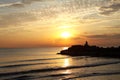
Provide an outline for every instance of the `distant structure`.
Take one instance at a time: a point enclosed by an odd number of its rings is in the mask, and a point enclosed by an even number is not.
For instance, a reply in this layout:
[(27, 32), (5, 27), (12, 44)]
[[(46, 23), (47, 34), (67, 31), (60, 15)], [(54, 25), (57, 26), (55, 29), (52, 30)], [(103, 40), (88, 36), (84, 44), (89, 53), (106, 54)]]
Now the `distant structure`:
[(86, 41), (84, 45), (74, 45), (65, 50), (60, 51), (58, 54), (66, 55), (73, 56), (86, 56), (101, 57), (115, 57), (113, 58), (117, 57), (115, 58), (120, 58), (120, 46), (118, 47), (109, 47), (105, 48), (96, 46), (97, 45), (93, 46), (89, 45), (87, 41)]
[(85, 47), (89, 47), (89, 45), (87, 41), (86, 41), (84, 45)]

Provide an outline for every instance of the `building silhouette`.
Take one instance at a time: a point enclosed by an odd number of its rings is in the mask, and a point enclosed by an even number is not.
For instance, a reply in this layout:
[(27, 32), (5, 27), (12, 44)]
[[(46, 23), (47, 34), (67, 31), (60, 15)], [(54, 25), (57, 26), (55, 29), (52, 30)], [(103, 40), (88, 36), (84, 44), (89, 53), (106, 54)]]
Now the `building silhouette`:
[(84, 45), (84, 47), (89, 47), (89, 45), (87, 41), (86, 41)]
[(72, 45), (72, 46), (65, 50), (59, 51), (61, 52), (57, 54), (60, 54), (74, 56), (88, 56), (103, 57), (116, 57), (120, 58), (120, 46), (118, 47), (109, 47), (105, 48), (94, 45), (94, 46), (89, 45), (87, 41), (86, 41), (84, 45)]

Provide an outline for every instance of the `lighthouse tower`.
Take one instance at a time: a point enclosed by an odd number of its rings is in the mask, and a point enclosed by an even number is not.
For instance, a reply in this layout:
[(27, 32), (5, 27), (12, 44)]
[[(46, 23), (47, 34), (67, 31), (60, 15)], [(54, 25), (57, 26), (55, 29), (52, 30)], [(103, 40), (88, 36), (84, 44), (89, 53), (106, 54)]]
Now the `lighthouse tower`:
[(89, 45), (87, 41), (86, 41), (84, 45), (85, 47), (89, 47)]

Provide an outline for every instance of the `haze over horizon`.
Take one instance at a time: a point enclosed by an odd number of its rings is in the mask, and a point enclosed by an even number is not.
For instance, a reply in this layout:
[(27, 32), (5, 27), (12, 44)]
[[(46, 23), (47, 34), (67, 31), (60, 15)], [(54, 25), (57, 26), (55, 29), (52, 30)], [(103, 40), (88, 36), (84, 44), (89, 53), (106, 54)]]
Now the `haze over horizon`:
[(103, 46), (120, 46), (120, 0), (0, 0), (0, 48), (11, 48), (32, 47), (38, 47), (59, 46), (69, 46), (75, 44), (83, 44), (87, 40), (90, 44), (94, 45)]

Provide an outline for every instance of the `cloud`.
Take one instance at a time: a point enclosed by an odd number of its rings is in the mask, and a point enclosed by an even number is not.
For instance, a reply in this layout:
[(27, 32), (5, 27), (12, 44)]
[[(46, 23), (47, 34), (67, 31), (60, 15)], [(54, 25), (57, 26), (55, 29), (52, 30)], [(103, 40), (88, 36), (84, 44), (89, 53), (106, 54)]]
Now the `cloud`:
[(6, 1), (0, 2), (0, 7), (23, 7), (28, 4), (30, 4), (34, 2), (40, 2), (38, 1), (42, 2), (49, 1), (54, 1), (52, 0), (17, 0), (13, 1), (15, 0), (9, 0), (11, 1), (7, 0)]
[(0, 28), (10, 27), (8, 26), (12, 27), (10, 26), (14, 27), (18, 26), (19, 24), (19, 26), (27, 22), (30, 22), (38, 19), (32, 14), (28, 13), (23, 12), (25, 13), (15, 13), (3, 15), (0, 15)]
[(79, 37), (74, 37), (70, 39), (74, 40), (81, 40), (83, 38)]
[(20, 2), (17, 2), (10, 5), (12, 7), (24, 7), (24, 4)]
[(105, 27), (105, 28), (109, 29), (107, 28), (112, 29), (120, 29), (120, 25), (114, 25), (116, 26)]
[(22, 3), (26, 4), (30, 4), (37, 1), (42, 1), (40, 2), (44, 1), (42, 2), (47, 1), (54, 1), (52, 0), (22, 0)]
[(18, 1), (14, 2), (4, 2), (0, 3), (0, 8), (3, 7), (23, 7), (24, 5), (21, 1)]
[(88, 38), (92, 38), (101, 39), (99, 38), (104, 39), (108, 38), (115, 39), (120, 39), (120, 34), (102, 34), (100, 35), (84, 35)]
[(100, 9), (100, 14), (105, 15), (109, 15), (120, 10), (120, 3), (119, 2), (115, 2), (109, 5), (100, 7), (100, 8), (99, 11)]
[[(41, 1), (41, 2), (47, 1), (51, 1), (55, 2), (53, 3), (52, 4), (48, 2), (49, 3), (44, 5), (46, 6), (42, 6), (45, 4), (43, 3), (42, 3), (43, 5), (40, 4), (38, 8), (34, 7), (36, 8), (31, 8), (31, 10), (32, 11), (28, 11), (30, 8), (28, 8), (17, 10), (17, 13), (19, 14), (14, 14), (13, 12), (13, 16), (11, 13), (8, 15), (4, 15), (0, 17), (1, 18), (0, 21), (0, 27), (2, 26), (15, 25), (20, 24), (21, 22), (24, 23), (24, 21), (28, 21), (32, 20), (32, 17), (34, 21), (37, 16), (41, 22), (42, 23), (47, 23), (45, 24), (49, 23), (48, 24), (53, 22), (54, 23), (70, 23), (74, 22), (73, 23), (77, 22), (81, 23), (80, 22), (84, 24), (85, 23), (96, 23), (104, 20), (101, 20), (101, 16), (100, 15), (96, 15), (97, 13), (95, 9), (95, 8), (90, 8), (93, 4), (96, 8), (96, 5), (100, 6), (100, 4), (104, 4), (109, 2), (108, 1), (110, 2), (110, 0), (92, 0), (93, 1), (89, 0), (88, 1), (82, 0), (73, 0), (67, 1), (61, 0), (59, 4), (59, 1), (55, 0), (13, 0), (15, 1), (8, 4), (4, 4), (4, 6), (18, 7), (22, 7), (27, 4), (30, 4), (34, 2)], [(21, 14), (21, 12), (25, 12), (23, 11), (27, 11), (29, 12), (29, 14), (27, 13), (28, 14), (25, 13)], [(7, 9), (3, 9), (7, 12), (8, 8)], [(26, 20), (29, 18), (30, 18), (30, 20)], [(86, 7), (89, 7), (87, 10)], [(92, 3), (95, 2), (95, 4)], [(82, 5), (80, 4), (83, 3)], [(86, 9), (81, 9), (84, 8)], [(12, 8), (11, 11), (13, 10)], [(15, 8), (14, 12), (15, 10), (16, 10)], [(24, 18), (25, 16), (25, 20)], [(114, 1), (115, 3), (115, 0)], [(107, 2), (104, 2), (105, 1)], [(2, 5), (3, 7), (3, 4)], [(20, 14), (19, 12), (20, 11)], [(31, 14), (32, 13), (34, 14)], [(23, 22), (22, 21), (23, 19)]]

